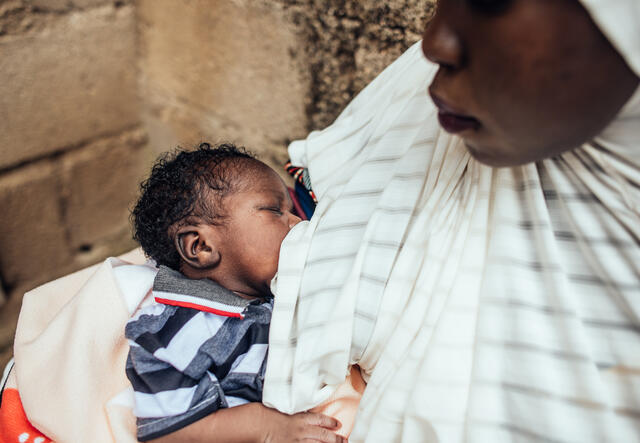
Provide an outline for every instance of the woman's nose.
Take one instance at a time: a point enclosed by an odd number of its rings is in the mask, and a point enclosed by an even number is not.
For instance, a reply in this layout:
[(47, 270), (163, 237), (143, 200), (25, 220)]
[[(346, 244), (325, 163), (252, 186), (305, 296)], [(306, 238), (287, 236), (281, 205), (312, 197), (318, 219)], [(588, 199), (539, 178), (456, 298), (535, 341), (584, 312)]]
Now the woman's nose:
[(434, 16), (427, 25), (423, 34), (422, 49), (426, 58), (442, 67), (455, 69), (461, 65), (463, 58), (463, 47), (459, 36), (452, 25), (458, 12), (454, 10), (454, 6), (447, 4), (441, 0), (441, 1)]

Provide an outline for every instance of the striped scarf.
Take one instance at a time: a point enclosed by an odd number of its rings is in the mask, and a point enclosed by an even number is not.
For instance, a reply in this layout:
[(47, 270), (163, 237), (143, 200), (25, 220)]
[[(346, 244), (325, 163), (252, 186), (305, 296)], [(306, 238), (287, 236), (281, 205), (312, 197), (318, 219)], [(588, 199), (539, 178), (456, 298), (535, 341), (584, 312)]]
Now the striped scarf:
[(640, 441), (640, 91), (635, 94), (613, 123), (593, 142), (554, 158), (518, 167), (495, 169), (473, 160), (460, 139), (439, 129), (435, 108), (425, 93), (437, 68), (424, 60), (418, 42), (388, 68), (349, 105), (332, 126), (290, 146), (289, 153), (294, 165), (307, 167), (319, 202), (312, 220), (296, 225), (282, 245), (278, 276), (271, 289), (276, 294), (263, 402), (288, 413), (307, 409), (323, 401), (346, 376), (350, 364), (358, 363), (368, 381), (350, 441), (456, 442), (460, 441)]

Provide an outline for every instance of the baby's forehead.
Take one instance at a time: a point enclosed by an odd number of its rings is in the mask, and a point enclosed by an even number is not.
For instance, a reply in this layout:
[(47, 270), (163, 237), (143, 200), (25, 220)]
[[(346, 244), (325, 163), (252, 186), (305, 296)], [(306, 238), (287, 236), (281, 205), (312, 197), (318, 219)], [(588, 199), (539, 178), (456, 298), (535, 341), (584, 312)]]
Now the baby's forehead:
[(255, 159), (240, 159), (243, 160), (234, 165), (232, 184), (243, 190), (247, 189), (266, 182), (271, 182), (274, 184), (281, 181), (275, 171), (263, 162)]
[[(224, 194), (241, 191), (257, 177), (261, 175), (261, 170), (267, 166), (257, 159), (249, 157), (234, 157), (202, 165), (209, 171), (205, 174), (210, 176), (206, 181), (213, 185), (212, 190), (223, 191)], [(217, 189), (218, 185), (222, 188)]]
[(271, 168), (261, 161), (257, 159), (253, 158), (237, 158), (233, 163), (230, 167), (234, 168), (238, 179), (247, 179), (267, 172), (272, 170)]

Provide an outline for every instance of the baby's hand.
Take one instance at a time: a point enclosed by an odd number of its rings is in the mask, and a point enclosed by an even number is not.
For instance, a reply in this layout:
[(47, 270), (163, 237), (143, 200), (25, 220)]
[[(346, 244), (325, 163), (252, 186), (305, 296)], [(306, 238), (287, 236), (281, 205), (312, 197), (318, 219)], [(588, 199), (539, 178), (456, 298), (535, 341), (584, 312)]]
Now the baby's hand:
[(264, 443), (299, 442), (347, 443), (347, 439), (334, 432), (342, 426), (339, 421), (331, 417), (321, 414), (309, 412), (303, 412), (292, 415), (286, 415), (272, 409), (265, 409), (269, 417), (266, 417), (269, 424), (267, 432), (264, 439)]

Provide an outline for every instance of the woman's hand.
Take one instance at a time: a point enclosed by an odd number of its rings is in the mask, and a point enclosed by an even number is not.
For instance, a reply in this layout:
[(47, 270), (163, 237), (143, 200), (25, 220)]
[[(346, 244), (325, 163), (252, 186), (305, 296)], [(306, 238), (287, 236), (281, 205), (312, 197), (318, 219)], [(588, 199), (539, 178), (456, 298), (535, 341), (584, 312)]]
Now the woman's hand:
[(336, 443), (346, 443), (347, 439), (334, 432), (341, 427), (340, 422), (334, 418), (321, 414), (309, 412), (303, 412), (292, 415), (283, 414), (273, 409), (265, 407), (263, 421), (266, 432), (263, 442), (266, 443), (295, 442), (313, 442)]

